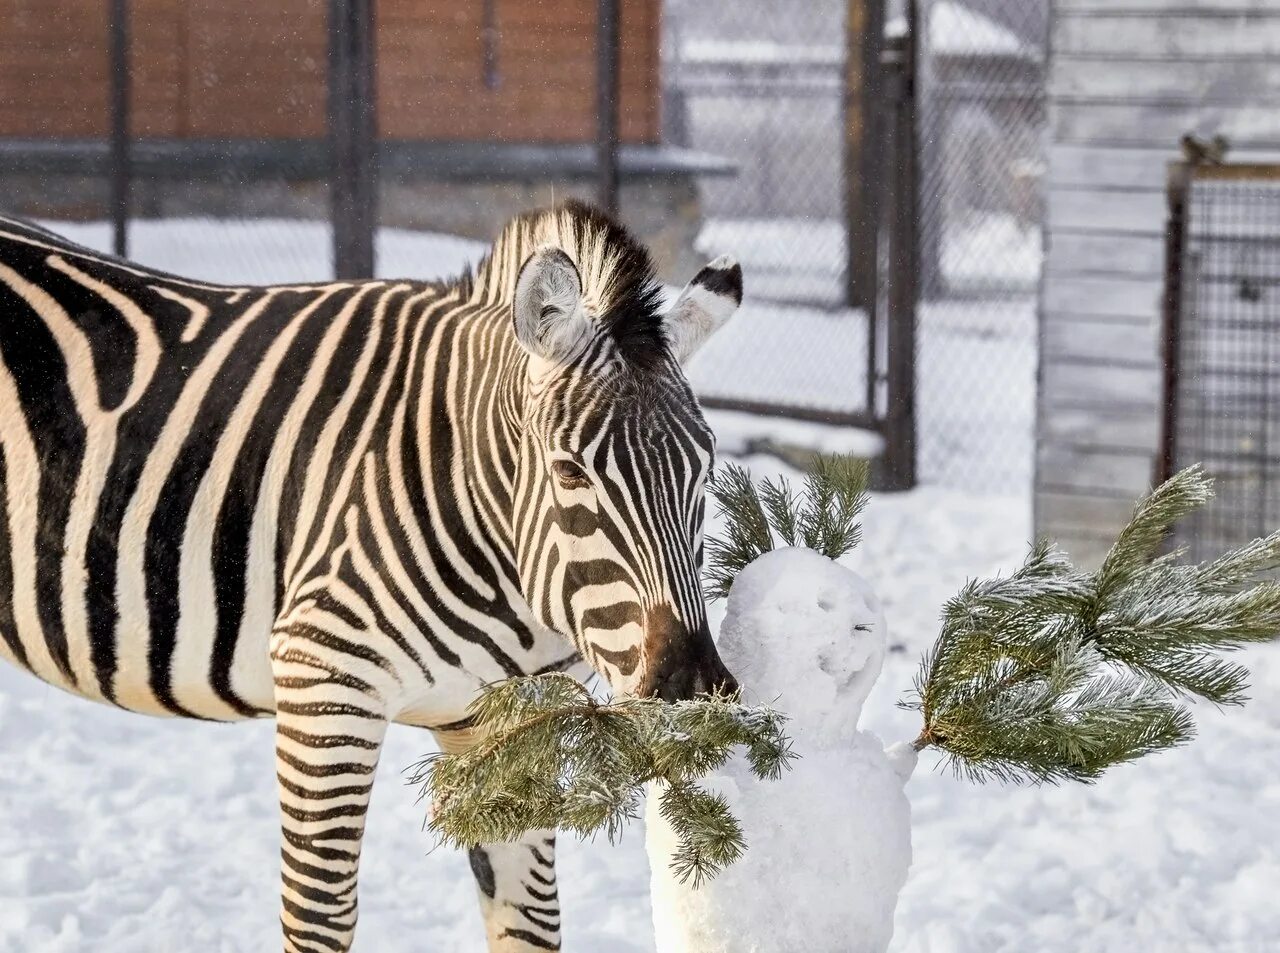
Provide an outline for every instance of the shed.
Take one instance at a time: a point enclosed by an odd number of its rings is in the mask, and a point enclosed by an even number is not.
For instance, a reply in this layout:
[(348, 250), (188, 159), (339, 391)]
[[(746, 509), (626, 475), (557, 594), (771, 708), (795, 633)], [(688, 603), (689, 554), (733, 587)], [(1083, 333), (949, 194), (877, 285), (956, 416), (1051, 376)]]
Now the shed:
[(1128, 515), (1135, 499), (1151, 486), (1159, 441), (1161, 388), (1159, 316), (1164, 269), (1166, 163), (1179, 157), (1178, 142), (1183, 133), (1227, 136), (1234, 158), (1280, 151), (1280, 7), (1272, 0), (1056, 0), (1051, 27), (1046, 253), (1040, 308), (1040, 356), (1035, 493), (1036, 532), (1053, 536), (1083, 564), (1096, 564)]

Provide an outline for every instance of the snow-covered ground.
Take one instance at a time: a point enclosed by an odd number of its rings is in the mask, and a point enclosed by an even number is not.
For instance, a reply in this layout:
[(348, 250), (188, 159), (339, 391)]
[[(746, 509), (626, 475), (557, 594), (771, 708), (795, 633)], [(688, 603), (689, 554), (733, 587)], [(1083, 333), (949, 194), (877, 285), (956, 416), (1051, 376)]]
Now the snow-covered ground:
[[(907, 787), (914, 813), (914, 864), (897, 911), (894, 953), (995, 953), (999, 951), (1263, 951), (1280, 949), (1280, 909), (1273, 903), (1280, 876), (1280, 646), (1247, 652), (1258, 700), (1241, 710), (1197, 709), (1202, 736), (1189, 747), (1114, 771), (1094, 788), (1028, 789), (976, 788), (930, 769), (928, 754)], [(271, 724), (217, 725), (147, 719), (70, 698), (8, 668), (0, 668), (0, 953), (165, 953), (178, 949), (230, 953), (277, 949), (277, 829)], [(876, 496), (866, 517), (864, 543), (846, 560), (875, 584), (885, 604), (892, 645), (883, 673), (864, 711), (864, 725), (891, 742), (915, 736), (916, 718), (893, 705), (909, 687), (919, 655), (933, 638), (939, 608), (969, 577), (1011, 567), (1019, 560), (1030, 532), (1027, 499), (976, 495), (934, 486), (895, 496)], [(362, 866), (359, 950), (480, 952), (484, 947), (470, 873), (462, 855), (432, 848), (415, 795), (402, 772), (431, 748), (424, 732), (393, 728), (381, 764)], [(652, 949), (644, 834), (638, 827), (618, 847), (562, 839), (562, 891), (567, 950), (643, 953)], [(149, 263), (211, 278), (284, 281), (326, 276), (324, 231), (265, 224), (252, 251), (238, 244), (244, 233), (210, 231), (222, 253), (207, 256), (208, 243), (136, 229), (136, 255)], [(389, 274), (434, 275), (452, 269), (475, 251), (471, 243), (393, 233), (382, 236), (383, 267)], [(990, 375), (1000, 339), (957, 320), (963, 338), (976, 342), (967, 359)], [(1009, 454), (1030, 457), (1030, 425), (1008, 430)], [(776, 461), (759, 455), (745, 460), (759, 476), (778, 471)], [(64, 230), (101, 247), (107, 236)], [(749, 445), (733, 420), (734, 441), (740, 452)]]
[[(1028, 789), (976, 788), (933, 770), (927, 754), (907, 789), (913, 806), (915, 861), (897, 912), (894, 953), (994, 953), (998, 951), (1262, 951), (1276, 949), (1280, 918), (1273, 896), (1280, 883), (1280, 755), (1280, 646), (1249, 651), (1256, 700), (1241, 710), (1197, 709), (1202, 735), (1189, 747), (1116, 770), (1093, 788)], [(146, 953), (184, 949), (227, 953), (273, 949), (276, 939), (277, 830), (270, 723), (222, 725), (155, 720), (93, 706), (4, 667), (0, 672), (0, 952)], [(905, 495), (875, 497), (867, 514), (864, 543), (847, 561), (873, 581), (884, 600), (894, 646), (864, 713), (864, 724), (887, 741), (914, 737), (918, 723), (893, 703), (908, 689), (919, 653), (933, 636), (938, 608), (970, 576), (1010, 567), (1020, 558), (1029, 524), (1025, 504), (926, 487)], [(429, 949), (479, 953), (483, 944), (470, 875), (462, 855), (433, 847), (421, 828), (423, 813), (401, 772), (431, 748), (426, 733), (396, 728), (383, 756), (362, 866), (360, 949), (396, 953)], [(567, 950), (639, 953), (652, 949), (644, 834), (637, 826), (617, 847), (562, 838), (562, 890)], [(777, 469), (769, 458), (747, 460), (760, 475)]]

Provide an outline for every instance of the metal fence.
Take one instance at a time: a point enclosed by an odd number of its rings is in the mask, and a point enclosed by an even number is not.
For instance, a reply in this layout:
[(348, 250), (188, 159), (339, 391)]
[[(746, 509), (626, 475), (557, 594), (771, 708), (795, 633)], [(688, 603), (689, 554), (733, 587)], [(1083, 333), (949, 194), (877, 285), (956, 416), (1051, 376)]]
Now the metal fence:
[(983, 491), (1025, 494), (1031, 484), (1036, 362), (1036, 298), (1042, 259), (1040, 180), (1044, 171), (1045, 95), (1048, 0), (917, 0), (912, 10), (918, 35), (916, 101), (920, 149), (917, 392), (921, 480)]
[[(147, 264), (210, 280), (276, 282), (378, 273), (430, 277), (458, 269), (511, 212), (573, 193), (621, 207), (623, 217), (677, 246), (686, 228), (701, 257), (730, 252), (743, 262), (748, 288), (742, 313), (701, 355), (690, 376), (708, 404), (876, 430), (885, 436), (897, 487), (922, 480), (1003, 492), (1029, 487), (1035, 351), (1034, 289), (1039, 267), (1039, 137), (1043, 118), (1044, 0), (918, 0), (882, 11), (876, 0), (665, 0), (653, 77), (624, 78), (644, 60), (626, 47), (646, 9), (656, 30), (658, 1), (580, 0), (526, 6), (488, 1), (432, 12), (449, 19), (463, 48), (484, 51), (471, 76), (423, 76), (415, 44), (452, 43), (453, 33), (410, 23), (410, 7), (383, 5), (375, 32), (373, 0), (290, 0), (253, 5), (245, 23), (207, 15), (171, 49), (153, 8), (123, 0), (58, 7), (54, 32), (31, 45), (36, 72), (59, 62), (95, 78), (94, 95), (30, 110), (29, 130), (0, 139), (0, 208), (67, 222), (60, 230), (92, 246), (123, 248)], [(662, 84), (660, 150), (620, 145), (649, 78)], [(584, 120), (544, 143), (519, 106), (577, 100)], [(569, 34), (590, 55), (551, 90), (543, 68)], [(265, 131), (246, 126), (242, 105), (264, 84), (284, 91)], [(512, 115), (478, 132), (470, 98), (504, 94)], [(667, 189), (669, 205), (637, 214), (635, 201)], [(672, 183), (670, 151), (679, 151), (691, 193)], [(22, 49), (25, 13), (5, 36), (6, 49)], [(448, 215), (491, 218), (468, 232)], [(31, 74), (31, 89), (54, 88), (49, 76)], [(889, 64), (880, 76), (884, 13)], [(412, 121), (387, 129), (390, 108)], [(39, 42), (59, 48), (61, 59), (40, 53)], [(698, 264), (692, 257), (675, 270), (687, 277)], [(552, 17), (531, 30), (528, 17)]]
[[(914, 363), (898, 372), (910, 378), (919, 475), (923, 481), (999, 493), (1030, 492), (1037, 341), (1035, 306), (1041, 263), (1044, 90), (1049, 0), (904, 0), (888, 3), (885, 19), (889, 44), (908, 42), (913, 49), (904, 85), (880, 84), (881, 125), (876, 134), (885, 172), (874, 184), (884, 213), (878, 249), (854, 248), (863, 258), (879, 256), (881, 276), (878, 309), (851, 308), (845, 284), (851, 259), (839, 193), (847, 173), (842, 146), (849, 3), (835, 0), (803, 4), (741, 0), (727, 18), (722, 4), (676, 0), (669, 5), (666, 82), (669, 132), (694, 147), (731, 156), (740, 164), (738, 177), (706, 184), (704, 242), (709, 247), (733, 249), (745, 262), (753, 294), (798, 328), (814, 323), (829, 346), (776, 348), (751, 381), (757, 391), (810, 375), (808, 389), (791, 387), (791, 398), (816, 406), (864, 409), (882, 419), (889, 411), (886, 385), (890, 372), (887, 326), (908, 304), (891, 293), (895, 270), (901, 286), (907, 245), (916, 323)], [(918, 167), (907, 169), (909, 132), (894, 136), (905, 121), (919, 150)], [(909, 215), (900, 215), (899, 189), (915, 191)]]
[[(884, 142), (870, 120), (880, 105), (867, 85), (878, 71), (878, 44), (859, 43), (861, 27), (877, 28), (879, 20), (875, 2), (772, 3), (764, 0), (742, 3), (666, 0), (663, 43), (664, 131), (669, 141), (694, 150), (729, 157), (737, 174), (701, 183), (703, 221), (697, 244), (705, 256), (727, 251), (743, 262), (748, 297), (731, 336), (710, 346), (691, 374), (710, 405), (878, 429), (886, 418), (883, 391), (886, 363), (876, 344), (873, 310), (877, 277), (874, 228), (866, 242), (874, 247), (861, 259), (850, 257), (849, 222), (863, 203), (876, 204), (883, 192), (873, 170), (847, 168), (847, 156), (865, 157), (859, 141), (849, 145), (850, 125), (877, 157)], [(846, 14), (853, 8), (862, 11), (867, 20), (851, 33)]]
[(1280, 520), (1280, 166), (1236, 164), (1192, 166), (1178, 163), (1170, 170), (1164, 341), (1165, 405), (1161, 478), (1198, 461), (1214, 479), (1217, 497), (1213, 506), (1202, 509), (1180, 525), (1177, 541), (1196, 562), (1212, 558), (1269, 532)]

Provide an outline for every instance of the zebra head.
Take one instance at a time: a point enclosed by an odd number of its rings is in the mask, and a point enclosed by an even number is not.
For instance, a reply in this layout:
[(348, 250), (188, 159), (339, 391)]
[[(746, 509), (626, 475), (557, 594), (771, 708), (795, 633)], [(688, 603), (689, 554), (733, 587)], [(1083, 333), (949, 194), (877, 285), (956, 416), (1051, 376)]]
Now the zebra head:
[(717, 689), (732, 691), (737, 685), (720, 660), (710, 634), (700, 582), (704, 516), (704, 484), (713, 464), (714, 439), (680, 366), (736, 310), (742, 295), (741, 268), (726, 256), (702, 268), (665, 313), (647, 252), (621, 228), (595, 211), (570, 205), (522, 258), (511, 305), (515, 336), (527, 356), (524, 409), (515, 498), (514, 540), (523, 593), (539, 622), (571, 639), (584, 657), (622, 695), (653, 695), (672, 701)]

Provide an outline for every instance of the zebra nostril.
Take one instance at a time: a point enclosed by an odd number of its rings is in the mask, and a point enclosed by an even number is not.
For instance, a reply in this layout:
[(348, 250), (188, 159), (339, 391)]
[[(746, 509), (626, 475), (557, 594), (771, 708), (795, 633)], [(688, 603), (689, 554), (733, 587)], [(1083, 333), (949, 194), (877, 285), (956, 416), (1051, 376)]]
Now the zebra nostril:
[(661, 680), (653, 693), (662, 700), (667, 703), (691, 699), (697, 691), (697, 680), (686, 671), (676, 671)]

